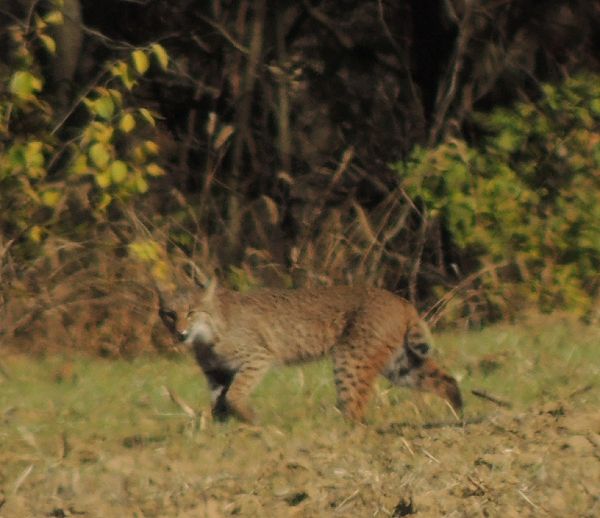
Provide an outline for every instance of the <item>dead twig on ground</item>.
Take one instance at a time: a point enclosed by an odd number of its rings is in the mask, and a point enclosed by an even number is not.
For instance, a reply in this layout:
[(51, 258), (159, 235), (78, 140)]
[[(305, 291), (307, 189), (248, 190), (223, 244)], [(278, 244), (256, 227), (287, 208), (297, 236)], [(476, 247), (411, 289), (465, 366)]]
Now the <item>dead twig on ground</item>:
[(489, 401), (499, 406), (506, 408), (512, 408), (512, 404), (509, 402), (492, 395), (487, 392), (483, 390), (474, 389), (470, 391), (474, 395), (478, 397)]

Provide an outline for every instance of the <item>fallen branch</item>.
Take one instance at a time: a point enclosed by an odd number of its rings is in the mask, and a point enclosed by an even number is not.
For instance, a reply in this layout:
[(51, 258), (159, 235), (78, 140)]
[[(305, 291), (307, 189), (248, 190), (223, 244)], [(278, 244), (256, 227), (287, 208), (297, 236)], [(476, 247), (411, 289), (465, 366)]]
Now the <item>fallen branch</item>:
[(576, 397), (591, 390), (594, 386), (594, 385), (595, 384), (591, 383), (574, 391), (568, 395), (568, 399), (571, 399)]
[(489, 401), (501, 407), (508, 408), (512, 408), (512, 403), (508, 402), (490, 394), (485, 391), (481, 390), (474, 389), (470, 391), (474, 395), (478, 397)]

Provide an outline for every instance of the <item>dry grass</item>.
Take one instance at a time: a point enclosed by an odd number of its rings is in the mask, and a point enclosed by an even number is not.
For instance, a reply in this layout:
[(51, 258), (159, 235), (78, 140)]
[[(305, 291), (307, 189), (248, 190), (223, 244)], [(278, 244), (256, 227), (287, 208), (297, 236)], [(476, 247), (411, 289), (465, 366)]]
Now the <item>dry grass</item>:
[[(13, 355), (3, 357), (0, 378), (0, 516), (149, 516), (403, 516), (414, 512), (418, 516), (596, 516), (600, 511), (600, 397), (597, 356), (598, 330), (567, 321), (543, 321), (517, 326), (499, 326), (475, 333), (452, 333), (438, 337), (445, 362), (460, 379), (466, 398), (466, 422), (460, 424), (440, 400), (394, 389), (382, 382), (377, 388), (366, 426), (351, 426), (334, 410), (334, 394), (328, 362), (272, 371), (254, 397), (262, 425), (252, 427), (233, 422), (218, 425), (207, 418), (208, 393), (190, 358), (170, 359), (143, 356), (132, 361), (51, 355), (41, 358)], [(509, 410), (471, 394), (476, 388), (512, 404)]]

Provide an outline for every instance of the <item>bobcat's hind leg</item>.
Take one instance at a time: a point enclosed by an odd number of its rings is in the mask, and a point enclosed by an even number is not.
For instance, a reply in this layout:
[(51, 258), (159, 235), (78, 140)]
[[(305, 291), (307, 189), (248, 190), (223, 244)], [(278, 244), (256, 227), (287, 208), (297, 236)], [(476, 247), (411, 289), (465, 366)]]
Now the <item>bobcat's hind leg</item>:
[(348, 349), (334, 353), (334, 374), (339, 408), (345, 416), (355, 421), (359, 421), (363, 419), (367, 404), (370, 398), (373, 384), (387, 358), (387, 353), (381, 358), (369, 358), (364, 356), (364, 349), (362, 358), (357, 350)]
[(224, 397), (229, 411), (233, 412), (237, 417), (244, 421), (251, 423), (255, 422), (255, 414), (249, 403), (250, 395), (263, 378), (271, 366), (271, 361), (253, 361), (253, 362), (242, 365), (235, 375), (231, 384)]

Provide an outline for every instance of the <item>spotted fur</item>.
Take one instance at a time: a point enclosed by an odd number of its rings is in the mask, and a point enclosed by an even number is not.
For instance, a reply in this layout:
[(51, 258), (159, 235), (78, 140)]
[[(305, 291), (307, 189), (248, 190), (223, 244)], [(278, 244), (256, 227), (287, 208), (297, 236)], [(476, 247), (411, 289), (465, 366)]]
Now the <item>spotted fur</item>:
[(429, 356), (430, 346), (429, 332), (412, 305), (407, 301), (385, 290), (359, 287), (338, 287), (289, 290), (261, 289), (245, 294), (217, 287), (214, 280), (206, 288), (159, 290), (160, 317), (177, 339), (190, 345), (211, 389), (214, 416), (220, 419), (233, 414), (245, 421), (254, 421), (254, 413), (249, 404), (249, 396), (274, 364), (291, 364), (316, 359), (328, 355), (332, 357), (339, 409), (351, 419), (359, 420), (363, 417), (375, 378), (381, 373), (394, 384), (431, 391), (446, 399), (459, 411), (463, 406), (456, 380), (439, 368)]

